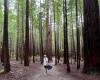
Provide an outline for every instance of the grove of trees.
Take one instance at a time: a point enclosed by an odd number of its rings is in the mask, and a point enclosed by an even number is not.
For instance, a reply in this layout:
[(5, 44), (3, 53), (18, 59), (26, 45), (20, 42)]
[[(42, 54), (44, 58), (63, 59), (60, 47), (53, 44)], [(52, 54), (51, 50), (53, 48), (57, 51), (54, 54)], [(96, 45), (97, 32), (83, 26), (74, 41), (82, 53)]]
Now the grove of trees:
[(82, 72), (87, 73), (91, 73), (91, 72), (95, 73), (100, 72), (100, 28), (99, 30), (100, 24), (100, 19), (99, 6), (100, 0), (0, 0), (0, 62), (4, 67), (4, 72), (9, 72), (11, 69), (10, 61), (14, 60), (18, 61), (25, 66), (29, 66), (31, 62), (35, 63), (37, 61), (41, 62), (42, 65), (43, 61), (43, 56), (45, 53), (48, 57), (50, 62), (51, 60), (52, 62), (52, 57), (55, 57), (55, 65), (59, 64), (62, 59), (62, 64), (66, 64), (66, 72), (70, 73), (71, 69), (70, 65), (73, 64), (76, 66), (76, 69), (80, 69), (81, 65), (83, 68)]

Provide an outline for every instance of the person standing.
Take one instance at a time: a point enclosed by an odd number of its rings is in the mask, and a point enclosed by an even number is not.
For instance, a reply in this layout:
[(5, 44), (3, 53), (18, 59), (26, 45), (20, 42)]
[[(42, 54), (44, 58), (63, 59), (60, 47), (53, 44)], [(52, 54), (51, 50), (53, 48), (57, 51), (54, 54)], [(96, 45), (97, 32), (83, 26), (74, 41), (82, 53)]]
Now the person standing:
[(46, 71), (47, 74), (48, 64), (48, 60), (47, 55), (44, 55), (43, 62), (44, 67)]

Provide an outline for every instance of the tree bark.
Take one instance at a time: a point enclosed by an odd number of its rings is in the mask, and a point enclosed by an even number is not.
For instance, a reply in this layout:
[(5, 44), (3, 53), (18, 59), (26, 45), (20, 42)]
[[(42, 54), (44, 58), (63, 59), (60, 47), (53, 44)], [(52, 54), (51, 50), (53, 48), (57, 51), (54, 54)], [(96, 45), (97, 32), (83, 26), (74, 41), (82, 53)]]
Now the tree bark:
[(83, 39), (84, 43), (84, 65), (83, 72), (87, 73), (94, 72), (100, 72), (100, 37), (99, 22), (99, 9), (98, 0), (84, 0), (84, 29), (83, 34), (84, 32), (83, 36), (84, 35)]
[(7, 3), (8, 5), (8, 0), (4, 0), (4, 27), (3, 31), (4, 29), (3, 34), (3, 47), (4, 61), (4, 70), (5, 72), (9, 72), (10, 70), (10, 66), (9, 53), (9, 49), (8, 36), (8, 7)]
[(78, 5), (77, 7), (78, 1), (76, 0), (76, 31), (77, 43), (77, 69), (81, 68), (80, 67), (80, 33), (78, 23)]
[(17, 37), (16, 50), (16, 61), (18, 61), (19, 50), (18, 47), (19, 49), (18, 43), (19, 45), (19, 2), (17, 0), (17, 9), (18, 7), (17, 12)]
[(64, 0), (64, 63), (67, 64), (67, 72), (70, 72), (69, 60), (68, 47), (68, 40), (67, 27), (67, 2), (68, 1)]
[(33, 44), (32, 48), (32, 52), (33, 60), (32, 58), (34, 64), (35, 62), (35, 47), (34, 34), (34, 30), (33, 26), (34, 28), (33, 24), (34, 26), (33, 21), (34, 21), (33, 18), (33, 8), (35, 1), (33, 3), (33, 0), (31, 0), (31, 9), (32, 13), (31, 11), (32, 23), (32, 46)]
[(53, 6), (54, 18), (54, 36), (55, 48), (55, 65), (57, 65), (57, 41), (56, 36), (56, 32), (55, 19), (55, 5), (54, 0), (53, 1)]
[(50, 17), (49, 11), (50, 9), (50, 2), (51, 4), (50, 0), (48, 0), (46, 4), (47, 4), (47, 8), (46, 19), (46, 52), (50, 62), (51, 59), (52, 61), (52, 37), (51, 30)]
[(26, 0), (26, 26), (25, 39), (25, 49), (24, 52), (25, 50), (24, 54), (25, 52), (24, 57), (24, 66), (29, 66), (29, 0)]

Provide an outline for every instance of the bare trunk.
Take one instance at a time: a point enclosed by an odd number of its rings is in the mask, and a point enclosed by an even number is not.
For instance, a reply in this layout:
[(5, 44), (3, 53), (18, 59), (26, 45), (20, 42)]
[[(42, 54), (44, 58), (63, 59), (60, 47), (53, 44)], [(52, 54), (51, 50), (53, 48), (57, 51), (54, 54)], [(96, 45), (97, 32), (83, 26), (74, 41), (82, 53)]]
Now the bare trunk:
[(49, 9), (50, 11), (50, 0), (48, 0), (47, 3), (47, 8), (46, 21), (46, 39), (47, 37), (46, 42), (46, 47), (47, 45), (46, 51), (47, 55), (50, 61), (51, 59), (52, 61), (52, 35), (51, 31), (50, 18)]
[(68, 64), (67, 65), (67, 72), (70, 72), (69, 60), (68, 47), (68, 40), (67, 27), (67, 4), (66, 0), (64, 0), (64, 63)]
[(4, 25), (3, 38), (3, 47), (4, 61), (4, 70), (5, 72), (9, 72), (10, 70), (10, 66), (9, 53), (9, 49), (8, 36), (8, 4), (7, 6), (8, 0), (4, 0)]
[(76, 0), (76, 31), (77, 43), (77, 69), (81, 68), (80, 67), (80, 33), (78, 23), (78, 6), (77, 5), (78, 1)]
[(99, 22), (99, 9), (98, 0), (84, 0), (84, 40), (83, 38), (84, 44), (84, 65), (83, 72), (87, 73), (96, 72), (100, 72), (100, 37)]
[(29, 66), (29, 0), (26, 0), (26, 26), (25, 39), (25, 49), (24, 52), (25, 50), (24, 54), (25, 52), (24, 57), (24, 66)]

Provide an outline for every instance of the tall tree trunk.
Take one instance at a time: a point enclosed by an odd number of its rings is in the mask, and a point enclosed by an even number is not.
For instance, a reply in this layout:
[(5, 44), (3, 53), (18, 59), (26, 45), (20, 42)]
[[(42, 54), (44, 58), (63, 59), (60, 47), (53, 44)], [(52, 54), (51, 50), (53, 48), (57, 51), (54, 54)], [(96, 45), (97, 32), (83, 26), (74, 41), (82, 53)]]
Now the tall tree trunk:
[(25, 39), (25, 49), (24, 52), (25, 50), (24, 54), (25, 52), (24, 57), (24, 66), (29, 66), (29, 0), (26, 0), (26, 26)]
[(34, 31), (33, 24), (34, 26), (33, 21), (33, 6), (35, 2), (33, 4), (33, 0), (31, 0), (31, 7), (32, 11), (31, 9), (32, 13), (31, 11), (32, 23), (32, 46), (33, 44), (32, 49), (33, 59), (33, 63), (35, 63), (35, 48), (34, 35)]
[[(57, 24), (57, 34), (56, 32), (57, 36), (57, 40), (56, 38), (57, 46), (57, 62), (59, 63), (60, 56), (59, 53), (59, 31), (60, 21), (58, 17), (57, 19), (58, 21), (57, 22), (58, 26)], [(59, 7), (57, 3), (57, 9), (58, 11), (59, 9), (58, 6)], [(59, 16), (58, 13), (60, 12), (57, 11), (57, 16)]]
[(23, 64), (23, 60), (24, 50), (24, 32), (25, 34), (24, 29), (24, 15), (25, 17), (24, 10), (24, 2), (23, 0), (22, 7), (22, 47), (21, 60), (21, 64)]
[(100, 36), (99, 21), (99, 9), (98, 0), (84, 0), (84, 38), (83, 36), (84, 40), (83, 38), (84, 44), (84, 65), (83, 72), (87, 73), (94, 72), (100, 72)]
[(34, 33), (33, 29), (34, 31), (33, 26), (33, 15), (32, 17), (32, 39), (33, 43), (32, 46), (33, 44), (32, 48), (33, 52), (32, 50), (33, 58), (33, 63), (35, 63), (35, 44), (34, 37)]
[(54, 36), (55, 48), (55, 65), (57, 65), (57, 47), (56, 36), (56, 32), (55, 19), (55, 5), (54, 0), (53, 1), (53, 6), (54, 18)]
[(77, 5), (78, 1), (76, 0), (76, 31), (77, 43), (77, 69), (81, 68), (80, 67), (80, 33), (78, 23), (78, 6)]
[(4, 61), (4, 70), (5, 72), (9, 72), (10, 70), (10, 66), (9, 53), (9, 49), (8, 36), (8, 0), (4, 0), (4, 25), (3, 38), (3, 47)]
[(57, 62), (59, 63), (60, 58), (59, 47), (59, 26), (61, 24), (57, 23), (60, 24), (58, 25), (57, 34)]
[(52, 36), (51, 31), (50, 18), (50, 12), (49, 14), (50, 6), (50, 2), (51, 4), (50, 0), (47, 0), (47, 4), (46, 2), (47, 6), (47, 10), (46, 17), (46, 52), (49, 59), (50, 60), (52, 60)]
[(32, 43), (33, 47), (32, 46), (33, 50), (32, 48), (33, 52), (32, 51), (33, 55), (33, 63), (35, 63), (35, 46), (34, 35), (33, 36), (34, 32), (33, 30), (34, 30), (32, 25), (32, 37), (33, 45)]
[[(64, 38), (65, 36), (65, 0), (63, 0), (63, 20), (64, 32)], [(64, 50), (64, 64), (68, 63), (66, 62), (67, 60), (66, 61), (67, 57), (66, 59), (66, 54)], [(65, 49), (65, 44), (64, 47)], [(65, 42), (65, 39), (64, 40)]]
[[(9, 38), (9, 59), (14, 56), (11, 54), (12, 52), (13, 47), (12, 49), (12, 43), (13, 41), (10, 35)], [(9, 34), (11, 35), (10, 32)]]
[[(82, 62), (83, 58), (84, 51), (83, 46), (83, 26), (84, 28), (83, 19), (83, 12), (79, 13), (81, 14), (81, 31), (80, 29), (81, 33), (81, 47), (80, 47), (81, 49), (80, 52), (81, 50), (80, 59)], [(83, 10), (83, 5), (80, 5), (80, 10), (84, 11)], [(79, 1), (79, 3), (81, 3), (80, 0)]]
[(72, 31), (71, 29), (72, 33), (72, 39), (71, 37), (72, 43), (72, 60), (74, 57), (74, 64), (76, 61), (76, 56), (75, 47), (75, 43), (74, 32), (73, 19), (73, 12), (72, 8), (73, 9), (71, 4), (71, 20), (72, 26), (71, 24), (72, 28)]
[(67, 27), (67, 2), (68, 1), (64, 0), (64, 63), (67, 64), (67, 72), (70, 72), (69, 60), (68, 47), (68, 40)]
[(17, 0), (17, 9), (18, 7), (17, 12), (17, 37), (16, 50), (16, 61), (18, 61), (19, 49), (18, 50), (19, 46), (18, 47), (19, 43), (19, 2)]
[(41, 5), (41, 0), (40, 1), (40, 7), (39, 20), (39, 29), (40, 27), (39, 31), (40, 35), (39, 33), (40, 37), (40, 53), (41, 65), (43, 62), (43, 44), (42, 31), (42, 18)]

